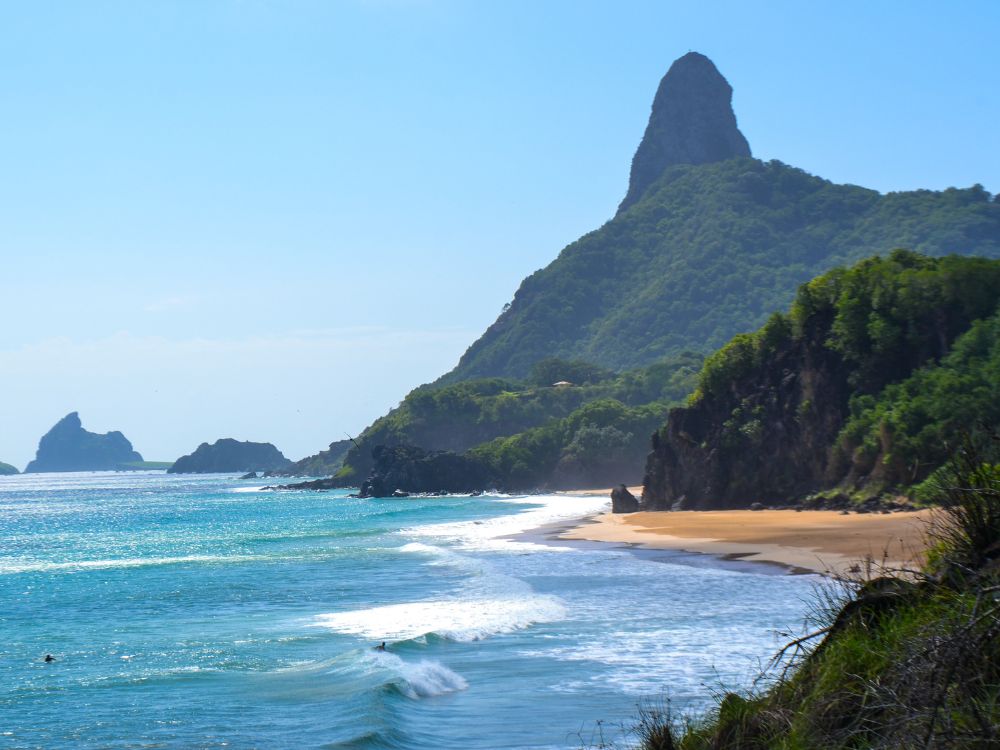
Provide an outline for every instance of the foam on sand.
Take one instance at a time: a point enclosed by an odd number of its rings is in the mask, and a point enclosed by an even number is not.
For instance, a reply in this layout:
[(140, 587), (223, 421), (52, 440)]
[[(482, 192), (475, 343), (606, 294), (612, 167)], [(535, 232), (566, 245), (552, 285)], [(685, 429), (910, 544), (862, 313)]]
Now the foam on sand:
[(516, 513), (489, 519), (424, 525), (403, 529), (400, 533), (410, 537), (430, 538), (451, 543), (460, 549), (491, 551), (538, 549), (543, 548), (549, 551), (566, 548), (547, 547), (538, 544), (514, 540), (509, 538), (533, 529), (559, 522), (582, 518), (609, 509), (610, 501), (607, 497), (591, 496), (539, 495), (531, 496), (497, 498), (497, 502), (519, 505), (532, 505), (539, 506)]

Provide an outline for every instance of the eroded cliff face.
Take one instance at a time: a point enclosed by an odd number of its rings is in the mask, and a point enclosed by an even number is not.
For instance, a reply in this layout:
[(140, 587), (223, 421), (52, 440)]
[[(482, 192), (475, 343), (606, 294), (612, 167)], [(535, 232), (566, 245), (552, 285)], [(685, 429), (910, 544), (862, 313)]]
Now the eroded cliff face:
[(877, 257), (828, 272), (801, 287), (789, 314), (775, 314), (757, 333), (739, 335), (704, 362), (697, 391), (688, 407), (670, 411), (666, 425), (655, 435), (644, 478), (643, 506), (648, 509), (749, 507), (752, 503), (791, 504), (816, 492), (830, 490), (870, 495), (908, 491), (935, 471), (945, 459), (939, 444), (956, 438), (992, 412), (996, 391), (991, 343), (1000, 338), (993, 328), (1000, 291), (1000, 262), (952, 255), (937, 259), (898, 249), (885, 258)]
[(672, 409), (665, 427), (653, 436), (653, 449), (647, 460), (641, 506), (646, 510), (747, 508), (753, 503), (782, 504), (836, 484), (838, 470), (833, 447), (846, 419), (850, 393), (848, 369), (840, 357), (823, 345), (822, 325), (817, 325), (805, 337), (787, 339), (766, 355), (763, 365), (731, 383), (726, 392), (702, 399), (691, 407)]

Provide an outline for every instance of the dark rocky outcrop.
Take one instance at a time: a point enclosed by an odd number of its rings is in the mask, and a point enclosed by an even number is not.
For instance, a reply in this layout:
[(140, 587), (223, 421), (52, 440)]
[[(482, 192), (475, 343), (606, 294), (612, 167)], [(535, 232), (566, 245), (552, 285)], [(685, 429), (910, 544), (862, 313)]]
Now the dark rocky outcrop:
[(347, 439), (332, 442), (326, 450), (293, 463), (284, 469), (272, 473), (282, 476), (318, 476), (333, 475), (340, 469), (349, 450), (353, 444), (353, 440)]
[(655, 96), (646, 130), (632, 161), (629, 189), (619, 208), (619, 212), (635, 203), (669, 166), (682, 164), (697, 165), (752, 155), (749, 144), (738, 128), (731, 102), (733, 90), (708, 57), (691, 51), (674, 62), (661, 81)]
[(116, 470), (133, 469), (144, 460), (120, 431), (114, 431), (103, 434), (89, 432), (84, 429), (77, 412), (72, 412), (62, 419), (47, 433), (41, 438), (35, 459), (25, 468), (26, 473)]
[[(850, 390), (847, 383), (848, 371), (840, 357), (825, 347), (820, 333), (816, 336), (793, 340), (770, 354), (762, 367), (731, 383), (725, 394), (701, 400), (691, 407), (671, 409), (666, 426), (653, 436), (653, 449), (647, 460), (642, 503), (649, 510), (732, 508), (748, 508), (752, 503), (779, 504), (824, 488), (831, 447), (846, 417)], [(803, 403), (809, 406), (809, 420), (799, 419)]]
[(204, 442), (191, 454), (181, 457), (168, 469), (168, 473), (220, 473), (277, 471), (288, 467), (292, 463), (273, 444), (245, 441), (241, 442), (230, 438), (217, 440), (212, 446)]
[(612, 513), (632, 513), (640, 510), (639, 500), (629, 491), (625, 484), (621, 484), (611, 491)]
[(0, 462), (0, 476), (13, 475), (20, 474), (16, 467), (6, 463)]
[(325, 491), (337, 489), (344, 489), (343, 483), (334, 478), (324, 478), (315, 480), (309, 480), (292, 484), (268, 486), (261, 488), (264, 490), (304, 490)]
[(493, 484), (488, 467), (482, 462), (471, 457), (448, 451), (429, 452), (415, 446), (398, 445), (394, 446), (376, 446), (373, 450), (374, 466), (370, 475), (360, 488), (360, 497), (391, 497), (398, 491), (406, 493), (469, 493), (485, 489)]

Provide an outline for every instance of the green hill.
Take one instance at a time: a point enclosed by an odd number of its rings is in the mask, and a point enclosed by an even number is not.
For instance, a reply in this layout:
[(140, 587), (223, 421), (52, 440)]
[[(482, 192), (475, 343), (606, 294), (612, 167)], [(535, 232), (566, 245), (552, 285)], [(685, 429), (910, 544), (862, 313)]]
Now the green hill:
[[(662, 420), (668, 406), (680, 402), (692, 389), (703, 358), (689, 352), (640, 369), (618, 375), (585, 363), (547, 359), (537, 363), (528, 379), (478, 379), (436, 388), (423, 386), (410, 393), (397, 408), (378, 420), (358, 436), (354, 444), (344, 441), (332, 444), (328, 452), (304, 459), (285, 472), (300, 475), (332, 474), (339, 471), (338, 477), (345, 485), (358, 485), (366, 478), (372, 465), (372, 449), (378, 445), (417, 445), (428, 450), (463, 451), (496, 438), (513, 435), (569, 418), (584, 406), (600, 400), (611, 400), (623, 408), (655, 404), (656, 419), (647, 426), (648, 416), (644, 413), (639, 448), (630, 452), (635, 473), (641, 471), (641, 459), (647, 450), (648, 434)], [(595, 425), (592, 419), (577, 416), (574, 424), (604, 427), (610, 424)], [(572, 385), (554, 386), (559, 381), (568, 381)], [(621, 416), (615, 422), (621, 427)]]
[(738, 333), (756, 330), (774, 310), (789, 306), (798, 285), (831, 268), (903, 247), (928, 255), (963, 254), (1000, 257), (1000, 205), (981, 186), (937, 192), (925, 190), (885, 194), (853, 185), (838, 185), (776, 161), (764, 162), (750, 158), (750, 147), (738, 129), (731, 105), (732, 89), (708, 58), (692, 52), (673, 63), (657, 90), (646, 131), (633, 159), (628, 192), (615, 218), (565, 248), (551, 264), (525, 278), (509, 306), (440, 382), (447, 383), (478, 377), (523, 377), (539, 359), (550, 356), (588, 361), (618, 371), (641, 366), (681, 351), (712, 352)]
[[(885, 194), (853, 185), (838, 185), (779, 162), (753, 160), (731, 109), (731, 88), (708, 58), (691, 52), (673, 64), (657, 90), (647, 130), (633, 160), (627, 196), (614, 219), (565, 248), (551, 264), (526, 278), (503, 313), (465, 353), (456, 368), (429, 386), (416, 388), (399, 407), (364, 430), (356, 445), (339, 439), (327, 450), (296, 463), (290, 473), (302, 475), (330, 474), (343, 467), (342, 482), (359, 485), (372, 465), (371, 447), (409, 443), (431, 450), (465, 451), (486, 442), (544, 428), (546, 450), (534, 457), (558, 455), (553, 465), (565, 464), (577, 429), (556, 423), (593, 400), (611, 398), (630, 408), (678, 398), (676, 391), (639, 401), (601, 390), (555, 393), (526, 387), (535, 368), (544, 360), (587, 363), (601, 371), (624, 373), (665, 362), (685, 352), (711, 353), (739, 333), (751, 332), (765, 323), (772, 312), (791, 305), (797, 286), (832, 268), (904, 246), (931, 257), (954, 253), (1000, 258), (1000, 202), (980, 187)], [(501, 466), (515, 466), (515, 454), (543, 436), (538, 433), (479, 451)], [(608, 431), (603, 437), (621, 446), (630, 429), (618, 436)], [(629, 420), (638, 429), (645, 418), (635, 414)], [(598, 430), (613, 427), (585, 422)]]
[(14, 466), (1, 462), (0, 463), (0, 476), (9, 475), (14, 475), (20, 472)]
[(798, 285), (835, 266), (904, 247), (929, 255), (960, 254), (1000, 257), (1000, 204), (979, 186), (940, 192), (920, 191), (883, 195), (860, 187), (832, 183), (778, 162), (737, 159), (712, 164), (671, 166), (640, 200), (600, 228), (567, 247), (552, 264), (525, 279), (505, 313), (465, 352), (457, 367), (441, 379), (442, 384), (485, 376), (520, 377), (545, 356), (582, 359), (617, 370), (640, 366), (685, 349), (708, 353), (724, 344), (735, 334), (757, 329), (774, 310), (788, 307)]
[(861, 499), (887, 492), (914, 492), (916, 486), (941, 466), (962, 431), (972, 429), (978, 420), (1000, 421), (1000, 360), (1000, 260), (952, 256), (933, 258), (898, 250), (888, 258), (875, 258), (827, 273), (802, 286), (789, 315), (775, 314), (759, 332), (740, 335), (707, 359), (689, 406), (672, 410), (665, 426), (655, 435), (644, 482), (643, 502), (647, 508), (668, 508), (678, 502), (694, 508), (745, 507), (756, 501), (783, 504), (819, 492), (835, 491)]

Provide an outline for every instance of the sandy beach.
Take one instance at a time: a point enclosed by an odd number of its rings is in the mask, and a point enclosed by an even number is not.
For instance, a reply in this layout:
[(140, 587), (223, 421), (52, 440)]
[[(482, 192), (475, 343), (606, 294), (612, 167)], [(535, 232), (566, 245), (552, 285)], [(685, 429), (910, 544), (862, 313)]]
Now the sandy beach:
[(842, 577), (863, 573), (868, 563), (893, 568), (911, 568), (919, 563), (925, 548), (925, 535), (930, 515), (930, 511), (884, 514), (842, 514), (837, 511), (815, 511), (773, 510), (755, 511), (724, 511), (642, 512), (630, 514), (599, 514), (560, 534), (561, 539), (635, 544), (648, 548), (704, 553), (744, 561), (776, 563), (800, 571)]

